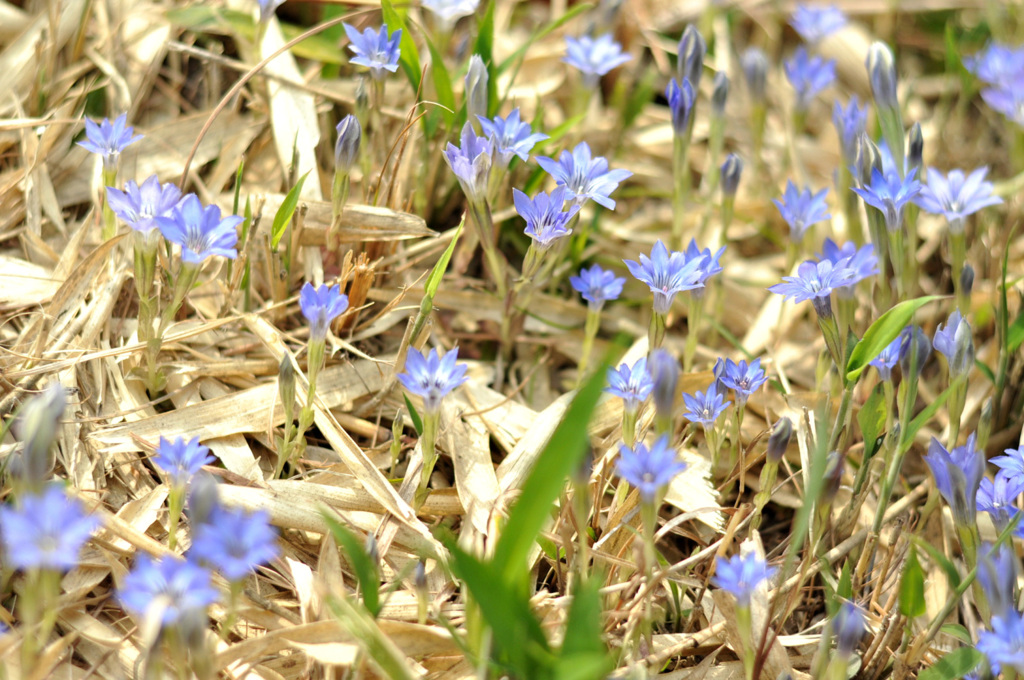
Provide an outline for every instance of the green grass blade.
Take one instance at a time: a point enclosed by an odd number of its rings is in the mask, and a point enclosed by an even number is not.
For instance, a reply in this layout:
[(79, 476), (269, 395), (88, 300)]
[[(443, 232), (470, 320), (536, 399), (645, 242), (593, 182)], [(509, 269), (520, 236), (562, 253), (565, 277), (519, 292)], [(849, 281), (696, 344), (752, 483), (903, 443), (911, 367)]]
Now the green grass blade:
[(379, 590), (379, 579), (376, 568), (371, 561), (361, 541), (348, 529), (337, 520), (333, 513), (326, 509), (321, 509), (321, 514), (328, 526), (334, 539), (346, 554), (352, 567), (360, 586), (364, 606), (374, 618), (378, 617), (381, 608)]
[(271, 244), (272, 248), (276, 250), (280, 242), (286, 231), (288, 225), (291, 221), (298, 204), (300, 194), (305, 180), (309, 173), (307, 171), (295, 184), (286, 196), (274, 218), (271, 232), (272, 236)]

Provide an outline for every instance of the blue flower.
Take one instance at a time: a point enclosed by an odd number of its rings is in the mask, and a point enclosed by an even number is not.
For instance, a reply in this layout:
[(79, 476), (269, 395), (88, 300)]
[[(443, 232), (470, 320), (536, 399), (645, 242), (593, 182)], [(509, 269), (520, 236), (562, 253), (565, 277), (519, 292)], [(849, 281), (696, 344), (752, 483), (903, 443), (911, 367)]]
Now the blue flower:
[(387, 25), (382, 25), (378, 33), (368, 27), (361, 33), (351, 25), (344, 22), (343, 26), (350, 42), (348, 47), (356, 56), (351, 59), (351, 63), (364, 66), (369, 68), (374, 79), (382, 79), (385, 75), (385, 71), (393, 72), (397, 71), (400, 52), (401, 29), (397, 30), (389, 37)]
[(259, 23), (266, 23), (275, 12), (277, 8), (285, 2), (285, 0), (257, 0), (260, 11)]
[(638, 490), (643, 501), (649, 503), (654, 501), (659, 491), (666, 487), (675, 476), (687, 468), (687, 464), (677, 459), (675, 450), (670, 447), (668, 435), (662, 435), (649, 449), (643, 442), (638, 442), (632, 449), (620, 443), (620, 455), (616, 463), (616, 468), (619, 475)]
[(665, 96), (668, 101), (672, 117), (673, 132), (678, 137), (684, 137), (688, 134), (690, 119), (692, 115), (696, 98), (690, 82), (684, 79), (681, 85), (674, 77), (666, 87)]
[(718, 418), (732, 402), (724, 400), (724, 395), (718, 393), (719, 380), (715, 379), (705, 392), (697, 391), (692, 395), (683, 392), (684, 405), (688, 409), (683, 416), (693, 422), (700, 422), (705, 431), (713, 429)]
[(329, 324), (348, 309), (349, 303), (348, 297), (341, 293), (339, 284), (329, 288), (325, 283), (316, 288), (311, 283), (306, 282), (300, 291), (300, 309), (310, 325), (310, 341), (323, 341), (326, 337)]
[(992, 458), (990, 462), (1000, 468), (997, 476), (1002, 476), (1015, 483), (1024, 484), (1024, 445), (1016, 449), (1004, 448), (1004, 455)]
[(990, 623), (992, 631), (980, 631), (976, 648), (985, 655), (991, 668), (1012, 668), (1018, 673), (1024, 673), (1024, 619), (1020, 613), (1010, 609), (1004, 616), (992, 616)]
[(983, 544), (978, 552), (977, 579), (981, 586), (993, 614), (1001, 617), (1016, 611), (1016, 566), (1017, 560), (1012, 547), (1004, 544), (997, 545)]
[(269, 514), (263, 510), (248, 514), (242, 509), (220, 508), (215, 509), (207, 523), (195, 529), (196, 537), (192, 545), (192, 555), (200, 561), (208, 564), (229, 581), (240, 581), (258, 566), (265, 564), (276, 557), (279, 551), (276, 541), (277, 533), (269, 524)]
[(861, 107), (855, 95), (850, 98), (848, 105), (844, 109), (837, 100), (833, 106), (833, 122), (839, 137), (844, 163), (852, 166), (856, 161), (859, 140), (866, 130), (867, 118), (867, 106)]
[(783, 283), (775, 284), (767, 289), (772, 292), (791, 299), (795, 302), (811, 300), (819, 316), (824, 318), (831, 317), (831, 304), (830, 297), (833, 290), (838, 287), (847, 285), (855, 275), (847, 266), (837, 267), (827, 259), (819, 262), (805, 261), (799, 265), (796, 276), (784, 276)]
[(866, 65), (873, 96), (880, 113), (888, 115), (898, 112), (899, 108), (897, 86), (898, 77), (892, 52), (888, 45), (880, 41), (875, 41), (870, 45), (866, 61)]
[(965, 68), (983, 81), (991, 85), (1009, 85), (1019, 78), (1024, 71), (1024, 49), (993, 43), (975, 55), (963, 57), (963, 64)]
[(485, 199), (493, 154), (493, 143), (486, 137), (477, 135), (471, 124), (467, 122), (462, 129), (460, 138), (461, 146), (457, 147), (449, 142), (444, 153), (445, 160), (458, 180), (467, 198), (472, 202)]
[(103, 159), (104, 170), (108, 172), (116, 170), (120, 153), (128, 146), (142, 139), (143, 135), (133, 136), (134, 128), (126, 125), (126, 114), (122, 114), (111, 123), (106, 117), (99, 125), (89, 119), (85, 119), (86, 140), (77, 143), (89, 151), (100, 155)]
[(661, 315), (667, 314), (677, 293), (702, 287), (702, 282), (704, 258), (688, 259), (684, 253), (676, 251), (669, 252), (664, 243), (660, 240), (653, 246), (650, 258), (642, 254), (639, 257), (639, 262), (627, 260), (624, 261), (633, 276), (649, 286), (654, 296), (654, 313)]
[(818, 6), (806, 5), (798, 5), (790, 19), (790, 24), (801, 36), (807, 43), (816, 43), (846, 26), (848, 22), (846, 15), (835, 5)]
[(81, 501), (67, 496), (61, 484), (54, 483), (45, 487), (39, 495), (23, 495), (16, 506), (0, 506), (0, 535), (4, 548), (6, 565), (11, 568), (25, 570), (38, 569), (65, 572), (77, 567), (78, 557), (82, 547), (100, 523), (99, 519), (86, 513)]
[(618, 369), (609, 368), (607, 375), (609, 385), (604, 391), (622, 398), (625, 412), (636, 412), (650, 395), (654, 387), (653, 381), (647, 369), (647, 362), (646, 358), (639, 358), (631, 368), (625, 363), (621, 364)]
[(605, 75), (613, 69), (629, 61), (631, 57), (623, 52), (620, 44), (615, 41), (611, 34), (604, 34), (595, 39), (588, 36), (581, 36), (580, 38), (566, 37), (567, 52), (563, 61), (578, 69), (583, 74), (585, 83), (588, 88), (593, 88), (596, 84), (599, 77)]
[(836, 60), (826, 60), (818, 56), (811, 57), (805, 48), (799, 47), (791, 59), (784, 62), (784, 68), (787, 78), (796, 91), (797, 98), (796, 103), (797, 110), (806, 110), (815, 96), (833, 83), (836, 77), (835, 70)]
[(1024, 490), (1024, 482), (996, 474), (994, 481), (984, 477), (980, 483), (976, 500), (976, 509), (980, 512), (988, 512), (998, 532), (1002, 532), (1009, 524), (1018, 511), (1014, 504), (1015, 500)]
[(949, 317), (945, 325), (939, 324), (936, 330), (933, 341), (934, 349), (946, 357), (951, 378), (964, 375), (969, 372), (974, 362), (975, 350), (970, 326), (957, 308)]
[(698, 91), (703, 72), (704, 59), (707, 51), (706, 41), (698, 29), (692, 24), (688, 24), (685, 28), (680, 39), (677, 52), (678, 58), (677, 65), (678, 77), (680, 81), (688, 81), (693, 89)]
[(713, 371), (716, 378), (725, 386), (734, 391), (738, 403), (741, 407), (752, 394), (758, 390), (767, 380), (767, 376), (760, 365), (760, 357), (748, 364), (744, 359), (737, 363), (730, 359), (718, 359)]
[(453, 348), (441, 357), (436, 349), (431, 349), (428, 355), (414, 348), (410, 348), (406, 359), (405, 372), (396, 377), (409, 392), (422, 398), (425, 412), (429, 414), (435, 414), (439, 412), (441, 401), (448, 394), (467, 380), (467, 365), (455, 363), (458, 357), (458, 348)]
[(951, 170), (945, 178), (937, 169), (929, 168), (927, 173), (928, 183), (922, 187), (916, 201), (921, 208), (930, 213), (944, 215), (949, 223), (950, 231), (954, 233), (963, 233), (966, 217), (986, 207), (1002, 203), (1002, 198), (993, 195), (994, 188), (991, 182), (984, 181), (989, 168), (981, 167), (966, 176), (962, 170)]
[(770, 579), (777, 572), (776, 568), (768, 566), (764, 560), (752, 552), (744, 556), (738, 555), (727, 559), (720, 556), (716, 562), (715, 576), (711, 580), (712, 584), (732, 594), (740, 607), (749, 607), (752, 594), (760, 584)]
[(189, 194), (172, 210), (169, 217), (156, 217), (157, 224), (164, 237), (169, 241), (180, 246), (182, 262), (190, 264), (198, 264), (212, 256), (218, 255), (231, 259), (237, 256), (236, 247), (238, 239), (236, 227), (243, 222), (243, 218), (232, 215), (222, 219), (220, 208), (214, 204), (204, 208), (196, 194)]
[(152, 174), (141, 186), (130, 180), (126, 183), (124, 192), (112, 187), (106, 187), (107, 201), (114, 213), (133, 229), (144, 234), (151, 234), (157, 227), (156, 218), (169, 216), (181, 198), (181, 192), (174, 183), (161, 184), (157, 176)]
[(214, 462), (214, 457), (210, 455), (209, 448), (200, 444), (198, 436), (187, 441), (178, 436), (173, 442), (161, 436), (152, 462), (167, 475), (170, 486), (177, 488), (184, 488), (196, 473), (204, 466)]
[(907, 348), (906, 336), (902, 333), (888, 345), (873, 359), (868, 363), (877, 369), (880, 377), (884, 381), (891, 380), (891, 371), (900, 361), (905, 353)]
[(207, 606), (219, 600), (219, 592), (212, 586), (210, 571), (189, 560), (183, 560), (168, 556), (157, 562), (142, 554), (137, 560), (133, 569), (125, 578), (118, 594), (118, 599), (125, 608), (140, 618), (158, 612), (162, 627), (182, 625), (192, 626), (201, 621), (205, 625)]
[(931, 342), (920, 326), (907, 326), (901, 333), (905, 347), (900, 358), (901, 371), (904, 379), (915, 379), (919, 378), (927, 359), (931, 353), (932, 349)]
[(422, 0), (422, 6), (437, 16), (446, 24), (452, 24), (462, 17), (474, 15), (479, 5), (479, 0)]
[(563, 149), (558, 161), (547, 157), (537, 157), (537, 163), (555, 179), (557, 184), (566, 186), (571, 193), (571, 197), (581, 206), (589, 199), (594, 201), (606, 208), (614, 210), (616, 202), (610, 198), (610, 193), (618, 187), (619, 183), (632, 176), (632, 172), (623, 169), (609, 170), (608, 160), (603, 157), (592, 158), (589, 145), (585, 142), (581, 142), (570, 152)]
[(859, 644), (865, 632), (865, 621), (862, 609), (851, 602), (845, 602), (840, 607), (833, 619), (833, 628), (837, 643), (837, 651), (841, 657), (846, 658), (851, 656)]
[(801, 241), (809, 227), (816, 223), (830, 219), (825, 198), (828, 192), (826, 188), (815, 194), (808, 187), (800, 191), (792, 181), (787, 181), (787, 186), (782, 200), (772, 199), (781, 215), (790, 227), (790, 236), (792, 241), (797, 242)]
[(513, 188), (514, 205), (518, 214), (526, 220), (527, 224), (524, 232), (533, 239), (536, 245), (543, 249), (549, 247), (554, 241), (571, 233), (571, 229), (567, 226), (570, 220), (580, 209), (578, 205), (572, 203), (567, 211), (562, 211), (569, 194), (568, 190), (563, 186), (559, 186), (550, 193), (539, 193), (532, 201), (525, 193)]
[(929, 445), (928, 453), (924, 458), (934, 477), (938, 490), (951, 509), (957, 526), (971, 526), (975, 524), (978, 490), (984, 474), (985, 460), (984, 455), (976, 449), (975, 434), (971, 433), (966, 444), (948, 451), (933, 437)]
[(819, 259), (831, 261), (834, 268), (848, 268), (853, 274), (847, 283), (836, 288), (841, 297), (852, 297), (857, 283), (864, 279), (879, 273), (877, 256), (875, 256), (873, 244), (867, 244), (858, 249), (853, 242), (846, 242), (840, 247), (830, 238), (826, 238), (823, 247), (823, 252), (819, 255)]
[(691, 239), (684, 254), (687, 263), (697, 260), (702, 261), (698, 268), (699, 274), (698, 280), (701, 286), (692, 290), (693, 294), (703, 293), (703, 286), (709, 278), (723, 271), (720, 260), (725, 250), (725, 246), (723, 246), (712, 255), (709, 247), (702, 250), (697, 246), (695, 239)]
[(580, 293), (587, 302), (591, 310), (597, 311), (601, 309), (606, 301), (616, 300), (621, 294), (625, 281), (625, 277), (616, 277), (612, 271), (602, 269), (599, 265), (595, 264), (588, 269), (584, 268), (580, 270), (579, 276), (571, 276), (569, 280), (573, 288)]
[(1017, 86), (1004, 84), (998, 87), (981, 90), (982, 97), (991, 108), (1005, 116), (1010, 121), (1020, 126), (1024, 126), (1024, 90)]
[(888, 230), (894, 231), (902, 227), (904, 206), (915, 198), (921, 190), (921, 183), (914, 178), (917, 169), (911, 169), (902, 180), (897, 173), (885, 174), (876, 168), (872, 168), (872, 177), (870, 186), (860, 188), (856, 187), (852, 190), (862, 197), (865, 202), (879, 210), (884, 216)]
[(536, 143), (549, 138), (545, 133), (533, 133), (530, 125), (520, 120), (520, 110), (516, 107), (504, 118), (497, 116), (491, 120), (478, 115), (484, 134), (488, 136), (493, 146), (497, 163), (503, 167), (507, 167), (513, 156), (517, 156), (524, 162), (528, 160), (530, 151)]

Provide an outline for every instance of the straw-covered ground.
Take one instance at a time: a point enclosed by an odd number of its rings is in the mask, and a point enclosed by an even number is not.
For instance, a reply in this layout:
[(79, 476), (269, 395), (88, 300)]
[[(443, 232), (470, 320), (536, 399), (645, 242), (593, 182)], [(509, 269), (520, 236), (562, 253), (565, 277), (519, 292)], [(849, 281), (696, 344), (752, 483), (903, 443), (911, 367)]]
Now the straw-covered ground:
[[(451, 22), (417, 4), (287, 2), (278, 8), (246, 2), (0, 1), (0, 406), (4, 420), (0, 571), (0, 677), (50, 678), (605, 678), (955, 678), (967, 673), (1024, 673), (1024, 626), (1016, 607), (1019, 545), (993, 558), (985, 544), (1011, 545), (1024, 472), (983, 462), (1021, 444), (1021, 191), (1024, 57), (1012, 53), (984, 68), (962, 58), (1021, 38), (1024, 12), (996, 0), (839, 1), (846, 20), (808, 37), (789, 2), (469, 2)], [(934, 192), (949, 170), (989, 168), (979, 205), (960, 223), (916, 198), (896, 221), (848, 188), (875, 189), (872, 161), (882, 183), (919, 180)], [(616, 174), (585, 188), (566, 170), (549, 210), (520, 201), (556, 189), (557, 161), (583, 143)], [(507, 117), (514, 107), (539, 138), (502, 157), (474, 115)], [(834, 61), (835, 77), (800, 101), (783, 64), (798, 54)], [(598, 312), (569, 280), (594, 263), (626, 281)], [(828, 256), (826, 238), (875, 248), (838, 254), (804, 294), (767, 289)], [(196, 477), (170, 472), (165, 461), (176, 437), (210, 448)], [(845, 107), (855, 95), (867, 116), (842, 120), (909, 158), (906, 165), (832, 123), (833, 101)], [(124, 115), (133, 133), (93, 152), (84, 124)], [(359, 54), (343, 25), (402, 32), (399, 44)], [(718, 359), (761, 361), (749, 398), (715, 366)], [(609, 35), (588, 76), (567, 54), (567, 40)], [(159, 198), (167, 204), (132, 214), (126, 183), (157, 177)], [(788, 182), (826, 195), (817, 215), (784, 219), (802, 199), (783, 196)], [(244, 561), (268, 519), (275, 536), (237, 575), (217, 558), (218, 545)], [(608, 392), (607, 369), (650, 357), (647, 372)], [(419, 353), (456, 349), (457, 367), (424, 364)], [(699, 250), (659, 264), (656, 241), (681, 251), (694, 238)], [(892, 374), (868, 364), (885, 349), (904, 357)], [(886, 96), (886, 55), (892, 48), (896, 108)], [(319, 323), (301, 288), (322, 288)], [(653, 283), (635, 278), (654, 248)], [(719, 170), (728, 153), (743, 161), (734, 199), (736, 165)], [(638, 414), (621, 396), (640, 390)]]

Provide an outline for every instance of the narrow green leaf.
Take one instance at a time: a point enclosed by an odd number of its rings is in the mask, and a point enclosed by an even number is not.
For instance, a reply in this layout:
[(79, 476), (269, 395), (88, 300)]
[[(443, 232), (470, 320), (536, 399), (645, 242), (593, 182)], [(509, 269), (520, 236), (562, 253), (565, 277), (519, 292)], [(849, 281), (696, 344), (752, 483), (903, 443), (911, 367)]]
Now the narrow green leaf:
[(878, 384), (860, 410), (857, 417), (864, 443), (865, 451), (864, 455), (865, 461), (875, 454), (879, 436), (884, 428), (888, 406), (884, 399), (882, 384)]
[(433, 107), (433, 113), (439, 110), (447, 125), (451, 126), (455, 118), (456, 110), (455, 97), (450, 76), (444, 63), (443, 56), (427, 35), (426, 43), (431, 56), (431, 70), (434, 88), (440, 107)]
[(948, 399), (951, 393), (951, 388), (947, 388), (936, 398), (917, 414), (908, 426), (907, 431), (901, 434), (901, 442), (911, 442), (921, 428), (934, 417), (937, 412), (945, 403)]
[(307, 171), (295, 184), (287, 194), (278, 211), (274, 218), (271, 232), (272, 236), (271, 244), (272, 248), (276, 250), (285, 232), (288, 225), (291, 221), (298, 204), (300, 194), (305, 180), (309, 173)]
[(497, 90), (498, 73), (495, 67), (493, 52), (495, 37), (495, 0), (489, 0), (477, 23), (477, 36), (474, 46), (474, 53), (480, 56), (488, 71), (488, 116), (493, 116), (498, 111), (500, 102), (498, 101)]
[(868, 329), (852, 353), (846, 367), (846, 377), (847, 383), (856, 381), (869, 364), (885, 347), (889, 345), (912, 320), (915, 312), (926, 304), (942, 298), (942, 296), (926, 296), (899, 303), (879, 317)]
[(418, 435), (422, 436), (423, 430), (423, 424), (420, 416), (412, 403), (406, 394), (403, 392), (403, 397), (411, 419), (413, 421), (414, 427)]
[(944, 625), (940, 628), (940, 632), (955, 638), (967, 645), (972, 645), (973, 643), (970, 633), (965, 627), (959, 624), (949, 623)]
[(401, 29), (399, 64), (409, 80), (415, 93), (419, 91), (421, 75), (421, 67), (417, 49), (404, 18), (408, 10), (398, 11), (391, 0), (381, 0), (382, 13), (384, 22), (388, 27), (389, 34), (393, 34), (396, 29)]
[(575, 654), (559, 658), (549, 676), (558, 680), (603, 680), (613, 668), (613, 664), (610, 664), (606, 654), (588, 653), (586, 654)]
[(852, 569), (850, 560), (845, 560), (840, 576), (837, 589), (837, 595), (845, 600), (853, 600), (852, 573)]
[(604, 655), (607, 651), (601, 637), (603, 628), (602, 617), (602, 606), (599, 589), (600, 583), (599, 579), (591, 578), (577, 585), (565, 624), (565, 631), (560, 654), (563, 659), (577, 655)]
[(442, 254), (429, 274), (425, 284), (425, 294), (432, 299), (435, 296), (448, 265), (453, 254), (454, 250), (464, 228), (466, 216), (463, 214), (462, 220), (458, 226), (449, 245)]
[(914, 618), (927, 612), (924, 597), (924, 572), (916, 556), (916, 549), (912, 547), (908, 558), (905, 564), (900, 586), (899, 599), (900, 613), (909, 618)]
[(961, 647), (947, 654), (941, 658), (933, 665), (921, 671), (918, 676), (918, 680), (957, 680), (977, 668), (982, 661), (983, 657), (982, 653), (972, 647)]
[(236, 171), (235, 184), (233, 195), (232, 214), (234, 215), (238, 215), (239, 211), (241, 189), (244, 166), (244, 156), (240, 161)]
[(376, 568), (371, 561), (361, 541), (347, 528), (338, 522), (333, 512), (325, 508), (321, 508), (320, 513), (327, 524), (335, 540), (345, 553), (354, 571), (359, 584), (364, 606), (374, 618), (378, 617), (381, 608), (379, 593), (379, 579)]
[(1007, 340), (1008, 351), (1012, 353), (1018, 349), (1024, 341), (1024, 308), (1018, 314), (1013, 323), (1008, 327)]
[(932, 544), (916, 535), (911, 535), (911, 539), (917, 547), (922, 548), (929, 556), (944, 572), (950, 585), (951, 589), (955, 590), (959, 588), (961, 581), (960, 575), (955, 565), (938, 549)]

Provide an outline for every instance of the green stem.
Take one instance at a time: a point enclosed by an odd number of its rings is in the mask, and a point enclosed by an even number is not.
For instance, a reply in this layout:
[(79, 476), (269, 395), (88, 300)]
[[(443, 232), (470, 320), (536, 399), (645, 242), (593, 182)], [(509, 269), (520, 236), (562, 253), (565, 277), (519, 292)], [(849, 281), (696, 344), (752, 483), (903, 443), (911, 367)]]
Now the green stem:
[(961, 230), (949, 233), (951, 250), (951, 272), (956, 298), (956, 303), (962, 314), (967, 315), (970, 311), (970, 303), (961, 284), (961, 278), (966, 260), (966, 244), (965, 233)]
[(655, 595), (654, 582), (654, 573), (657, 560), (655, 542), (655, 532), (657, 524), (657, 507), (653, 500), (641, 500), (641, 510), (643, 529), (643, 542), (646, 590), (646, 595), (644, 601), (644, 618), (643, 629), (647, 638), (648, 649), (653, 649), (653, 603)]
[(585, 377), (590, 357), (596, 336), (600, 326), (600, 310), (588, 307), (588, 311), (585, 323), (584, 335), (581, 358), (577, 370), (577, 386), (581, 385)]
[(778, 464), (768, 459), (764, 465), (761, 472), (759, 485), (760, 489), (755, 496), (755, 505), (750, 524), (751, 530), (756, 529), (761, 525), (763, 509), (769, 500), (777, 477)]
[(671, 246), (672, 250), (680, 250), (682, 246), (684, 221), (691, 180), (688, 163), (688, 140), (684, 137), (675, 134), (673, 146), (673, 172), (674, 182), (672, 236)]
[(116, 217), (106, 198), (106, 192), (105, 187), (109, 187), (116, 188), (116, 182), (117, 168), (110, 169), (104, 168), (102, 175), (103, 186), (100, 198), (102, 209), (102, 240), (107, 241), (113, 238), (116, 234), (117, 228)]
[(330, 252), (337, 250), (339, 243), (339, 235), (341, 227), (341, 221), (345, 205), (348, 199), (350, 187), (350, 173), (335, 171), (332, 186), (332, 221), (328, 231), (327, 247)]
[(666, 315), (655, 313), (652, 316), (649, 329), (649, 355), (662, 346), (666, 332)]
[(689, 299), (689, 303), (687, 323), (687, 336), (684, 349), (684, 372), (690, 372), (692, 367), (698, 343), (700, 327), (703, 315), (705, 295), (694, 295), (692, 290)]
[(735, 611), (736, 613), (736, 621), (742, 648), (741, 653), (744, 671), (744, 676), (745, 680), (753, 680), (754, 676), (755, 656), (755, 646), (753, 636), (753, 632), (752, 615), (750, 606), (744, 606), (737, 604)]
[(168, 520), (168, 546), (171, 551), (175, 550), (177, 546), (177, 531), (184, 504), (185, 494), (185, 487), (172, 484), (169, 489), (168, 500), (169, 515)]
[(436, 447), (436, 439), (439, 417), (439, 413), (423, 413), (423, 430), (420, 440), (420, 446), (423, 459), (419, 484), (414, 501), (414, 507), (417, 511), (421, 507), (429, 494), (428, 486), (437, 458)]

